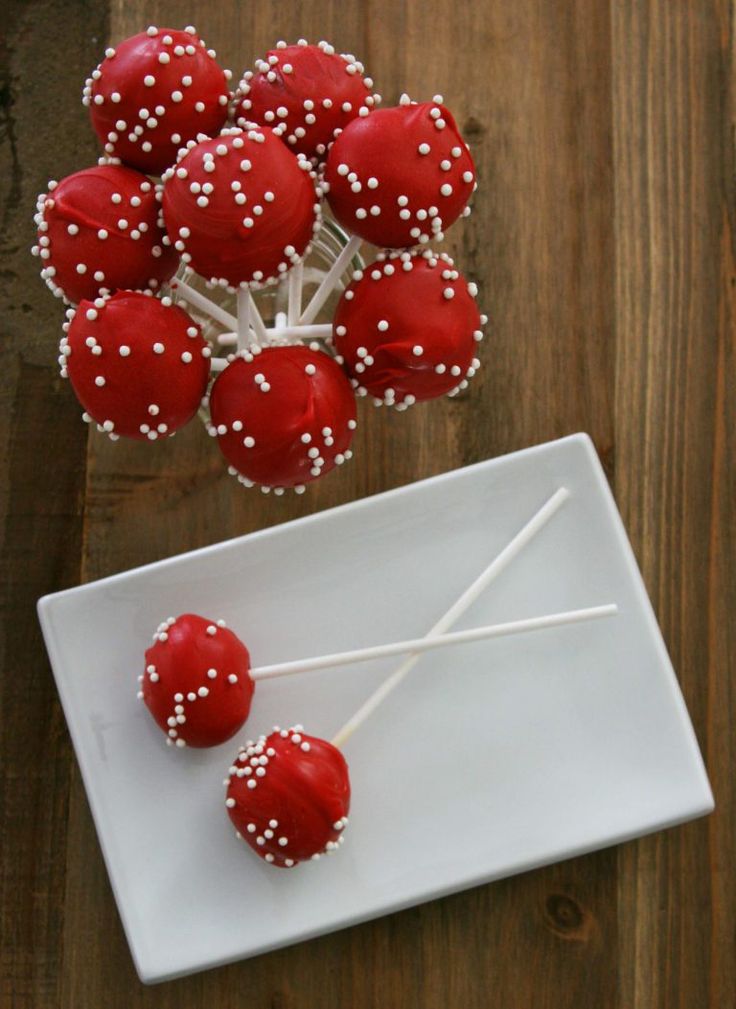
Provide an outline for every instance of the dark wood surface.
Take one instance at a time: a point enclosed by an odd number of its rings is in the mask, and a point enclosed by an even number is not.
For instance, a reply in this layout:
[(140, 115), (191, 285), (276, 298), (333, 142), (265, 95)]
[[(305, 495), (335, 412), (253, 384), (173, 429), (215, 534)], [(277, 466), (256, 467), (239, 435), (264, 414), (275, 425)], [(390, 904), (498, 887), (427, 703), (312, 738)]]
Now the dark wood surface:
[[(12, 5), (0, 46), (1, 312), (2, 578), (0, 1006), (16, 1009), (135, 1009), (139, 1007), (289, 1009), (345, 1007), (679, 1009), (726, 1009), (736, 1005), (734, 654), (736, 649), (734, 327), (734, 7), (726, 0), (503, 0), (465, 4), (443, 0), (336, 2), (91, 3), (39, 0)], [(147, 989), (135, 978), (36, 622), (34, 600), (41, 594), (578, 430), (590, 432), (605, 464), (681, 682), (714, 787), (718, 811), (706, 819), (203, 975)], [(105, 46), (154, 22), (180, 27), (192, 21), (235, 73), (280, 37), (326, 38), (363, 59), (389, 104), (404, 90), (423, 100), (441, 91), (473, 146), (481, 181), (473, 216), (450, 231), (448, 246), (478, 286), (492, 321), (480, 373), (464, 396), (398, 414), (365, 406), (352, 462), (299, 497), (266, 498), (229, 480), (204, 431), (195, 424), (170, 444), (112, 445), (83, 426), (70, 390), (56, 376), (55, 357), (62, 311), (38, 279), (29, 255), (34, 197), (48, 177), (60, 177), (92, 160), (96, 149), (79, 98), (82, 82)]]

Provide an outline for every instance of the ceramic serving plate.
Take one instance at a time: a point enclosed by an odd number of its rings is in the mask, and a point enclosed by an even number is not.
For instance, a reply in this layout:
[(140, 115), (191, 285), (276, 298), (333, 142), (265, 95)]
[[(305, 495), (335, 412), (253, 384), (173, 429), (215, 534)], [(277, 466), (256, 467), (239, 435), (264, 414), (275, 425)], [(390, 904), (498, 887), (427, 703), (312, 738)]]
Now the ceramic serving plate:
[[(38, 604), (43, 631), (127, 938), (142, 981), (155, 982), (252, 955), (693, 818), (712, 810), (712, 796), (687, 711), (617, 510), (591, 441), (578, 435), (452, 472), (316, 515), (45, 597)], [(248, 724), (234, 742), (208, 751), (170, 749), (135, 695), (144, 652), (160, 619), (188, 611), (225, 620), (246, 642), (256, 665), (423, 635), (557, 488), (571, 491), (566, 503), (463, 617), (455, 629), (611, 602), (619, 605), (617, 617), (427, 653), (403, 683), (345, 745), (354, 793), (349, 823), (340, 852), (288, 871), (271, 868), (236, 839), (225, 810), (222, 780), (240, 742), (273, 726), (302, 722), (309, 733), (330, 738), (396, 665), (391, 659), (259, 683)]]

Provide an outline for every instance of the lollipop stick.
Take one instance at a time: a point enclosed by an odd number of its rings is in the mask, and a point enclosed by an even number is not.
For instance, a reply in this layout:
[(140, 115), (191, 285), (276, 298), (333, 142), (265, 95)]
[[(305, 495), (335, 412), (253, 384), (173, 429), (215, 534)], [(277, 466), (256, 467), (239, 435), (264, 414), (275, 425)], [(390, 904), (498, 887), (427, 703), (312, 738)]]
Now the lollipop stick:
[(288, 298), (288, 325), (292, 327), (298, 324), (301, 312), (303, 277), (303, 262), (299, 262), (296, 266), (293, 267), (289, 275)]
[(250, 316), (251, 324), (256, 334), (258, 342), (262, 345), (268, 345), (269, 341), (269, 334), (254, 298), (252, 294), (249, 295)]
[[(523, 548), (546, 524), (570, 496), (570, 492), (563, 487), (557, 490), (516, 535), (431, 629), (427, 636), (431, 637), (446, 632), (472, 604), (485, 589)], [(399, 684), (420, 658), (417, 654), (408, 657), (391, 676), (386, 679), (339, 731), (332, 741), (337, 748), (341, 747), (358, 727)]]
[(242, 349), (248, 345), (250, 330), (251, 304), (251, 296), (249, 290), (240, 287), (237, 294), (237, 341), (239, 349)]
[(443, 647), (543, 629), (615, 615), (619, 609), (615, 604), (607, 604), (599, 606), (568, 611), (438, 635), (368, 647), (362, 649), (261, 667), (251, 670), (250, 676), (255, 680), (265, 679), (362, 662), (411, 652), (416, 654)]
[(271, 338), (295, 339), (300, 340), (328, 339), (332, 333), (332, 324), (314, 324), (310, 325), (283, 326), (277, 325), (271, 330)]
[(354, 236), (349, 239), (323, 279), (299, 320), (304, 325), (312, 323), (339, 280), (350, 261), (360, 248), (361, 238)]
[(174, 277), (170, 283), (171, 290), (176, 292), (181, 298), (191, 306), (199, 309), (224, 326), (229, 330), (238, 330), (238, 322), (234, 315), (228, 312), (184, 281)]

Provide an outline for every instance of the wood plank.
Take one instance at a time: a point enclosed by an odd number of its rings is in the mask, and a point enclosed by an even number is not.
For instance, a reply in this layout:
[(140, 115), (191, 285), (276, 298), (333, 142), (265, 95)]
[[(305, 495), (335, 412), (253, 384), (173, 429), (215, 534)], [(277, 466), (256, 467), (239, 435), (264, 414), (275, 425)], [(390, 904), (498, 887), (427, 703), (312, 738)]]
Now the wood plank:
[[(0, 51), (0, 204), (2, 267), (0, 274), (0, 466), (0, 603), (3, 618), (0, 707), (0, 1005), (20, 1008), (58, 1005), (63, 934), (66, 821), (72, 751), (45, 654), (35, 613), (35, 600), (44, 593), (77, 583), (80, 569), (86, 431), (67, 386), (57, 378), (56, 353), (64, 311), (38, 279), (38, 261), (30, 257), (36, 196), (50, 178), (59, 178), (75, 169), (81, 158), (95, 157), (95, 145), (82, 128), (86, 126), (80, 99), (80, 80), (93, 57), (95, 33), (105, 37), (105, 9), (91, 11), (83, 3), (52, 3), (44, 5), (44, 14), (19, 3), (5, 9)], [(68, 34), (63, 50), (57, 43), (58, 25), (64, 23)], [(55, 108), (65, 109), (63, 117), (48, 114)]]
[(629, 2), (613, 4), (614, 76), (613, 96), (616, 178), (616, 492), (709, 767), (718, 807), (713, 817), (619, 849), (619, 914), (621, 1002), (628, 1007), (733, 1006), (736, 995), (736, 892), (731, 868), (734, 845), (734, 702), (728, 677), (734, 654), (734, 436), (733, 90), (733, 6), (728, 3)]

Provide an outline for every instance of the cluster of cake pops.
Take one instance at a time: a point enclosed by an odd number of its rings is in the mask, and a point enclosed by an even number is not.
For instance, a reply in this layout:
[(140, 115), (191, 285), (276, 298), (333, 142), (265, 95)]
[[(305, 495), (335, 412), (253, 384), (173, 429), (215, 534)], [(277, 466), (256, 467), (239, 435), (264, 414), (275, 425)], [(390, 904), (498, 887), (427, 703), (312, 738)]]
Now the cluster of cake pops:
[[(401, 682), (424, 651), (515, 634), (526, 633), (614, 615), (618, 606), (607, 604), (457, 631), (450, 630), (513, 558), (543, 528), (570, 496), (566, 488), (559, 488), (484, 569), (423, 638), (370, 646), (365, 648), (252, 668), (248, 647), (222, 620), (213, 621), (191, 613), (169, 618), (159, 625), (145, 654), (144, 671), (138, 678), (138, 693), (169, 745), (177, 750), (217, 746), (231, 740), (247, 721), (256, 684), (263, 680), (398, 655), (409, 657), (374, 691), (331, 740), (306, 734), (302, 725), (274, 729), (240, 745), (227, 773), (225, 807), (238, 836), (265, 862), (284, 869), (337, 850), (343, 842), (350, 809), (351, 787), (347, 763), (341, 751), (344, 744)], [(456, 681), (452, 689), (463, 689)]]
[[(39, 196), (36, 217), (41, 274), (52, 292), (69, 304), (59, 358), (62, 376), (68, 377), (88, 419), (109, 435), (152, 441), (172, 436), (202, 408), (208, 428), (240, 482), (270, 491), (297, 490), (350, 458), (358, 395), (403, 411), (414, 403), (461, 391), (480, 365), (475, 355), (485, 319), (475, 306), (476, 289), (434, 245), (463, 214), (477, 182), (471, 154), (441, 96), (420, 104), (404, 96), (395, 108), (382, 108), (361, 63), (327, 44), (279, 43), (230, 91), (231, 76), (190, 26), (183, 31), (152, 27), (110, 49), (84, 86), (83, 100), (105, 152), (99, 163), (53, 183)], [(342, 247), (305, 306), (303, 264), (322, 228), (325, 203), (344, 232)], [(288, 297), (288, 314), (267, 326), (252, 292), (281, 284)], [(224, 357), (215, 355), (200, 326), (203, 317), (225, 329), (218, 342), (233, 349)], [(373, 263), (354, 270), (346, 287), (342, 279), (355, 263), (363, 241), (380, 248)], [(315, 322), (335, 289), (342, 292), (331, 323)], [(234, 313), (195, 283), (197, 276), (207, 287), (236, 297)]]

